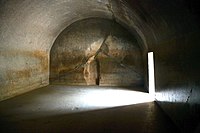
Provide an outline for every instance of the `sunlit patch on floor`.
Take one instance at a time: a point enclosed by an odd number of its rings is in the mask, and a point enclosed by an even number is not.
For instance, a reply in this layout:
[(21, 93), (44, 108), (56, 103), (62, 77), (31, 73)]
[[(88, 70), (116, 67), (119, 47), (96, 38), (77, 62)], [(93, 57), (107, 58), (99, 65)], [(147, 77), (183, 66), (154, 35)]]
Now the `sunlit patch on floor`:
[(116, 90), (112, 89), (106, 90), (101, 89), (99, 90), (90, 90), (86, 93), (83, 96), (79, 97), (81, 102), (83, 102), (83, 104), (88, 106), (105, 107), (110, 107), (119, 106), (135, 104), (143, 103), (147, 102), (151, 102), (155, 99), (152, 96), (147, 93), (135, 91), (123, 90)]
[[(42, 88), (9, 100), (0, 103), (1, 112), (5, 118), (9, 116), (16, 116), (20, 118), (27, 119), (39, 117), (43, 117), (66, 114), (91, 111), (96, 110), (116, 107), (136, 104), (150, 102), (154, 101), (153, 96), (148, 93), (138, 91), (134, 91), (130, 89), (126, 89), (122, 87), (111, 87), (89, 86), (75, 86), (55, 85), (52, 85)], [(135, 88), (135, 90), (140, 90), (140, 88)]]

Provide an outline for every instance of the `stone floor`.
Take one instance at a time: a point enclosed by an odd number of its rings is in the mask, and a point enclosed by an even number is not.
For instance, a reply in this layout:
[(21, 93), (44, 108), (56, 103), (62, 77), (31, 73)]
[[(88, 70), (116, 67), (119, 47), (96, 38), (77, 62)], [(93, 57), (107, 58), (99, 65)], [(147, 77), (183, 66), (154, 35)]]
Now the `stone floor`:
[(72, 132), (76, 133), (103, 132), (119, 132), (123, 133), (127, 132), (134, 133), (166, 133), (179, 132), (172, 122), (162, 111), (153, 100), (153, 98), (147, 93), (141, 92), (141, 88), (131, 88), (109, 87), (98, 87), (92, 86), (88, 87), (80, 86), (49, 85), (49, 86), (42, 88), (8, 100), (0, 102), (0, 132), (36, 132), (46, 133), (54, 132), (59, 133)]

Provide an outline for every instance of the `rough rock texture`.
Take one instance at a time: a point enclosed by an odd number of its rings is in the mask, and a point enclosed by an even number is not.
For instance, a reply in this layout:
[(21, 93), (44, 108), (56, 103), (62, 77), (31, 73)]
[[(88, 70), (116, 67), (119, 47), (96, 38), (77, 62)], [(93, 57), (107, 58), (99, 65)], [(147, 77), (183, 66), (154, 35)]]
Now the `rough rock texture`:
[(50, 75), (51, 83), (54, 84), (82, 85), (97, 85), (120, 86), (143, 85), (144, 81), (143, 74), (144, 69), (143, 65), (142, 54), (141, 50), (137, 43), (136, 39), (125, 29), (114, 21), (113, 22), (108, 20), (95, 18), (93, 19), (88, 19), (77, 22), (73, 24), (63, 31), (57, 39), (54, 44), (51, 50), (50, 57)]
[(11, 50), (10, 50), (8, 51), (1, 51), (0, 54), (0, 62), (2, 62), (0, 66), (0, 68), (2, 71), (0, 75), (0, 100), (10, 97), (12, 95), (17, 95), (23, 93), (21, 92), (26, 92), (31, 90), (37, 87), (41, 87), (47, 85), (48, 85), (48, 52), (38, 50), (32, 51)]
[(108, 10), (106, 4), (108, 4), (107, 0), (96, 1), (84, 0), (86, 1), (72, 0), (59, 0), (53, 1), (43, 0), (45, 1), (37, 0), (1, 0), (0, 3), (0, 101), (23, 93), (49, 84), (49, 52), (54, 41), (60, 32), (73, 22), (86, 18), (94, 17), (111, 18), (111, 14)]
[[(148, 88), (147, 69), (147, 52), (152, 50), (155, 54), (156, 98), (162, 109), (166, 112), (182, 131), (194, 131), (200, 120), (200, 103), (199, 94), (200, 96), (199, 71), (200, 66), (199, 59), (200, 54), (199, 41), (200, 36), (199, 27), (199, 23), (195, 22), (193, 14), (193, 7), (200, 7), (192, 0), (116, 0), (30, 0), (0, 0), (0, 101), (48, 84), (49, 74), (49, 58), (51, 48), (55, 40), (64, 29), (76, 21), (88, 18), (105, 18), (114, 20), (125, 27), (136, 39), (142, 51), (143, 62), (144, 66), (144, 79), (145, 87)], [(183, 6), (185, 2), (190, 3), (189, 7)], [(108, 63), (99, 61), (100, 66)], [(86, 55), (84, 51), (80, 58)], [(89, 70), (90, 67), (86, 67), (84, 71)], [(75, 63), (81, 60), (74, 60)], [(85, 81), (84, 76), (81, 80)], [(84, 69), (79, 72), (83, 73)], [(87, 45), (79, 45), (81, 47)]]

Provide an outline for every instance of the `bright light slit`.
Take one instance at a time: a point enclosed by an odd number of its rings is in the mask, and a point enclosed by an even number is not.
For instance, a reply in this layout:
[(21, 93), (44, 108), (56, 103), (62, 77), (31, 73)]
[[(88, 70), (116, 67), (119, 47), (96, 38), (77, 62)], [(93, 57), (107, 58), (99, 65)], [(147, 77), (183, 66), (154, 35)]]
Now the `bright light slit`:
[(148, 55), (148, 74), (149, 78), (148, 76), (149, 82), (149, 94), (153, 96), (154, 98), (155, 96), (155, 85), (154, 70), (154, 57), (153, 52), (149, 52)]
[(106, 90), (101, 89), (99, 90), (91, 90), (86, 93), (81, 97), (81, 101), (85, 103), (83, 104), (87, 106), (100, 107), (111, 107), (118, 106), (129, 105), (143, 103), (148, 102), (152, 102), (154, 99), (147, 93), (135, 91), (125, 90), (116, 90), (112, 89)]

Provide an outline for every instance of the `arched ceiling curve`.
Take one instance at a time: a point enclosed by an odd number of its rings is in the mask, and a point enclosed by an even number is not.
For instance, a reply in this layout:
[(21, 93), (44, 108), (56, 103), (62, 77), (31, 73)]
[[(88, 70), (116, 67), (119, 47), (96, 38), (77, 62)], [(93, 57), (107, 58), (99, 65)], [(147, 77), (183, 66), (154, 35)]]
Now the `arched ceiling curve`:
[[(143, 46), (142, 47), (147, 50), (164, 39), (168, 38), (170, 36), (177, 36), (174, 34), (180, 34), (177, 32), (180, 28), (179, 27), (188, 26), (189, 23), (183, 20), (191, 21), (187, 18), (188, 16), (183, 17), (184, 11), (179, 8), (176, 9), (176, 5), (170, 6), (164, 6), (167, 5), (173, 5), (163, 0), (159, 1), (155, 1), (151, 0), (147, 2), (148, 1), (128, 0), (41, 0), (16, 0), (18, 1), (10, 0), (1, 0), (0, 3), (1, 8), (0, 9), (0, 48), (2, 51), (6, 49), (27, 50), (36, 50), (38, 49), (49, 52), (52, 45), (56, 38), (61, 32), (63, 30), (72, 23), (85, 18), (97, 17), (111, 19), (115, 19), (119, 23), (125, 27), (130, 31), (137, 36)], [(175, 12), (177, 10), (181, 10), (181, 12)], [(180, 21), (184, 23), (180, 26)], [(181, 13), (182, 16), (178, 18)]]
[[(49, 51), (54, 41), (61, 31), (74, 22), (82, 19), (94, 17), (98, 17), (102, 18), (113, 19), (113, 15), (117, 21), (129, 28), (131, 23), (129, 25), (127, 19), (124, 19), (126, 14), (125, 10), (131, 10), (126, 7), (128, 9), (121, 9), (120, 2), (115, 1), (101, 0), (51, 0), (19, 0), (15, 1), (11, 0), (1, 0), (0, 5), (1, 5), (0, 12), (1, 12), (0, 17), (1, 21), (0, 22), (0, 41), (1, 45), (0, 46), (1, 50), (15, 49), (18, 50), (34, 50), (41, 49), (44, 51)], [(140, 32), (140, 37), (142, 34), (139, 28), (135, 31)], [(135, 25), (133, 28), (137, 28)]]
[(54, 39), (60, 32), (62, 30), (68, 25), (72, 23), (77, 20), (89, 17), (102, 17), (109, 18), (110, 14), (106, 7), (105, 2), (97, 2), (77, 0), (59, 0), (55, 1), (25, 0), (14, 1), (10, 0), (8, 1), (1, 1), (1, 5), (4, 4), (3, 8), (1, 8), (1, 29), (1, 34), (3, 45), (1, 42), (1, 49), (9, 48), (11, 47), (14, 49), (41, 49), (48, 50), (51, 46)]

